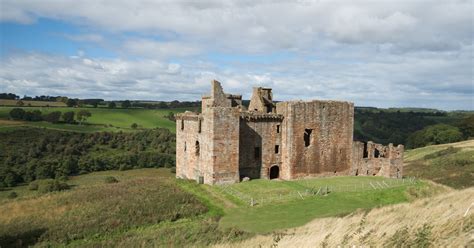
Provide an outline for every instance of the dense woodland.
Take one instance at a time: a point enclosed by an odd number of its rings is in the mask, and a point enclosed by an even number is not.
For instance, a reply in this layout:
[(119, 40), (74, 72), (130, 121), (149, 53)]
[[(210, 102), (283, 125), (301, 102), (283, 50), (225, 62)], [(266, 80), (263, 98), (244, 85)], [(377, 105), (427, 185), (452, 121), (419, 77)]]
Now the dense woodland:
[(365, 142), (370, 140), (379, 143), (386, 144), (390, 143), (397, 144), (403, 144), (408, 148), (414, 148), (436, 144), (441, 144), (460, 141), (474, 137), (474, 114), (461, 112), (417, 112), (385, 111), (374, 108), (355, 108), (355, 115), (354, 139)]
[(11, 186), (44, 178), (58, 178), (97, 171), (117, 169), (123, 170), (135, 168), (156, 167), (173, 167), (175, 163), (175, 135), (166, 129), (152, 129), (144, 131), (127, 133), (119, 132), (99, 132), (87, 134), (81, 133), (56, 131), (47, 129), (25, 128), (1, 133), (0, 143), (0, 186)]

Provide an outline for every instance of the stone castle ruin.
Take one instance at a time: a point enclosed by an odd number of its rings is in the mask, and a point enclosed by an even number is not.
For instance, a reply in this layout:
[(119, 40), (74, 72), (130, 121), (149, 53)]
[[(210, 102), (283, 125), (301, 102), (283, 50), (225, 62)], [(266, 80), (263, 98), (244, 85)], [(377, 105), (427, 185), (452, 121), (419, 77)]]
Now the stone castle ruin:
[(177, 132), (176, 149), (176, 177), (196, 180), (200, 183), (213, 184), (235, 183), (247, 177), (251, 179), (261, 178), (270, 179), (279, 178), (285, 180), (312, 177), (343, 175), (364, 176), (368, 175), (401, 178), (404, 149), (403, 145), (394, 146), (390, 144), (385, 146), (371, 142), (366, 143), (353, 141), (354, 109), (353, 103), (341, 101), (296, 101), (274, 102), (271, 88), (254, 88), (248, 109), (242, 105), (242, 95), (225, 94), (220, 83), (213, 80), (210, 96), (202, 96), (202, 113), (187, 112), (176, 115)]

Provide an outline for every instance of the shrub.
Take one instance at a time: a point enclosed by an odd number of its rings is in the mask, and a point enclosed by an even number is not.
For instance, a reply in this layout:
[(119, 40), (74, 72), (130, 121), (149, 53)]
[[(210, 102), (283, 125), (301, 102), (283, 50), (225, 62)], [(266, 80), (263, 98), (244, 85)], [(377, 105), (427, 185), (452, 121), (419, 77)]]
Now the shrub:
[(13, 199), (18, 197), (18, 194), (17, 193), (13, 191), (14, 192), (9, 193), (8, 196), (9, 199)]
[(112, 176), (109, 176), (104, 179), (105, 183), (115, 183), (119, 182), (116, 178)]
[(133, 123), (131, 126), (132, 129), (136, 129), (138, 126), (138, 124), (137, 123)]
[(22, 108), (13, 108), (10, 112), (9, 114), (12, 119), (16, 120), (20, 120), (24, 118), (25, 112)]
[(32, 191), (37, 190), (38, 190), (39, 186), (38, 182), (36, 181), (34, 181), (30, 183), (28, 189), (30, 190), (34, 190)]
[(176, 172), (176, 167), (171, 167), (171, 170), (170, 168), (171, 173), (175, 174)]
[(61, 113), (60, 111), (54, 111), (44, 116), (44, 120), (51, 123), (58, 123), (60, 121)]
[(44, 193), (59, 191), (61, 191), (69, 189), (70, 187), (67, 183), (59, 181), (60, 180), (54, 180), (48, 179), (50, 180), (45, 180), (39, 184), (39, 192)]

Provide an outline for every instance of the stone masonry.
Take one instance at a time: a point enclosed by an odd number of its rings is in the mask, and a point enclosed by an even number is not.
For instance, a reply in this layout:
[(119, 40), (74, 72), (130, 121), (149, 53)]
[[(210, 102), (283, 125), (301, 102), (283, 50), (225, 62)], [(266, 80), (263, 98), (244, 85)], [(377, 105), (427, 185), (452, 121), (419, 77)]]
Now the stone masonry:
[(300, 101), (274, 102), (271, 88), (254, 87), (248, 110), (243, 106), (241, 95), (225, 94), (219, 82), (213, 81), (210, 95), (202, 98), (202, 113), (187, 112), (176, 115), (177, 134), (176, 147), (176, 174), (178, 178), (192, 179), (204, 184), (214, 184), (235, 183), (246, 177), (253, 179), (260, 178), (272, 179), (276, 178), (287, 180), (310, 177), (341, 175), (368, 175), (400, 178), (402, 174), (403, 154), (404, 148), (401, 144), (396, 147), (391, 144), (385, 146), (371, 142), (365, 143), (353, 141), (354, 109), (353, 103), (341, 101)]

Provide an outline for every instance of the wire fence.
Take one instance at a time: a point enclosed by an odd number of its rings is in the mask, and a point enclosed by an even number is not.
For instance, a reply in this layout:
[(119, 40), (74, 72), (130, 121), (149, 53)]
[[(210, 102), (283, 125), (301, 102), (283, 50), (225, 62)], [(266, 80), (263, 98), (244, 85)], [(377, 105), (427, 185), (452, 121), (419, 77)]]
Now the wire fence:
[(282, 202), (297, 199), (303, 200), (308, 198), (325, 196), (334, 192), (351, 192), (374, 191), (413, 185), (419, 182), (414, 176), (410, 178), (394, 179), (368, 182), (355, 184), (319, 185), (315, 186), (310, 183), (302, 180), (297, 183), (303, 189), (299, 190), (294, 190), (283, 193), (265, 193), (265, 196), (254, 195), (245, 193), (240, 191), (231, 185), (224, 185), (219, 188), (225, 193), (233, 196), (246, 203), (250, 206), (264, 205), (270, 203)]

